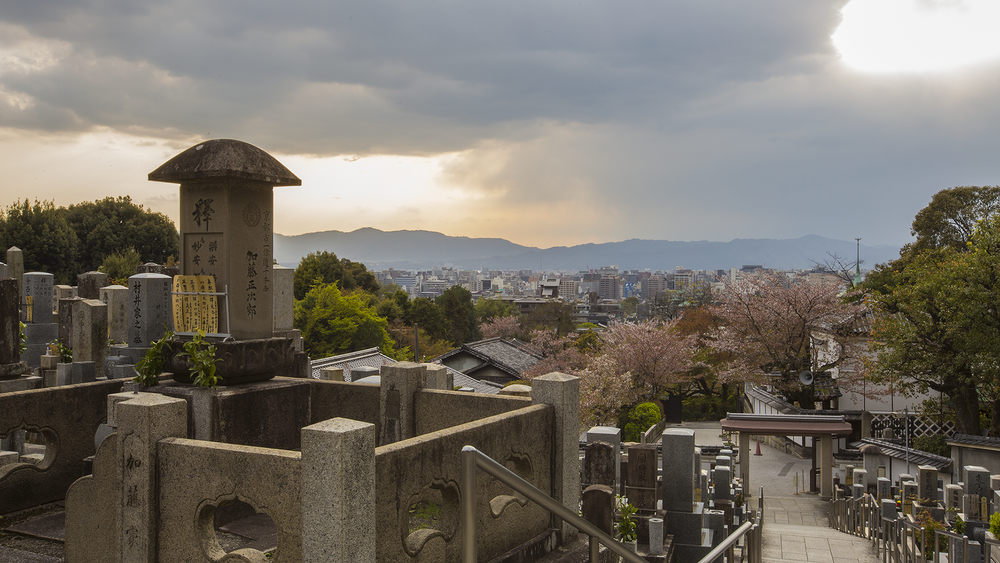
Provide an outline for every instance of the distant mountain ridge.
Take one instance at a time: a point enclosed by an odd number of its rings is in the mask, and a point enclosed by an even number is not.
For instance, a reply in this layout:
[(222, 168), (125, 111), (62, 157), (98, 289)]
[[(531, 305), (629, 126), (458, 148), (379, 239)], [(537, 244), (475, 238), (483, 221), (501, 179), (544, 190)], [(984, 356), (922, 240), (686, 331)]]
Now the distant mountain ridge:
[[(616, 264), (622, 270), (634, 269), (671, 270), (677, 267), (716, 270), (753, 264), (782, 269), (806, 269), (826, 260), (832, 252), (851, 264), (857, 250), (855, 241), (843, 241), (812, 235), (791, 239), (735, 239), (729, 242), (649, 240), (639, 239), (597, 244), (591, 243), (567, 247), (563, 246), (544, 249), (519, 245), (500, 238), (475, 238), (447, 235), (430, 231), (384, 231), (368, 227), (349, 232), (329, 231), (290, 236), (274, 233), (274, 257), (282, 266), (295, 267), (308, 253), (325, 250), (336, 253), (338, 257), (364, 263), (371, 270), (389, 269), (422, 270), (443, 266), (466, 270), (477, 270), (481, 268), (508, 270), (517, 269), (574, 271)], [(898, 258), (899, 247), (888, 245), (860, 246), (864, 268)]]

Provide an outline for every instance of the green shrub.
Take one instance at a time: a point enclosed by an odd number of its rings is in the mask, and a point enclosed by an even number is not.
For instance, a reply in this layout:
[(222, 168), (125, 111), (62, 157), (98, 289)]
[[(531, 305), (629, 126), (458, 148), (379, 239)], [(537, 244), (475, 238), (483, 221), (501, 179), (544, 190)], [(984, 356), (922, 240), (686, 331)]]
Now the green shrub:
[(121, 251), (115, 252), (105, 257), (98, 270), (108, 274), (110, 279), (115, 283), (127, 286), (129, 277), (136, 274), (136, 270), (138, 266), (142, 265), (142, 257), (133, 247), (129, 247)]
[(662, 419), (662, 414), (660, 408), (657, 404), (650, 402), (646, 402), (636, 406), (625, 414), (620, 421), (619, 427), (623, 430), (622, 440), (626, 442), (639, 442), (643, 433)]
[(1000, 537), (1000, 512), (996, 512), (990, 517), (989, 526), (989, 531), (996, 537)]
[(913, 438), (913, 447), (919, 450), (949, 458), (951, 454), (951, 448), (947, 445), (945, 436), (940, 434), (933, 435), (924, 435)]
[(721, 396), (715, 395), (708, 396), (700, 395), (685, 398), (682, 403), (682, 418), (686, 421), (720, 420), (726, 417), (728, 411), (737, 411), (735, 394), (724, 400)]

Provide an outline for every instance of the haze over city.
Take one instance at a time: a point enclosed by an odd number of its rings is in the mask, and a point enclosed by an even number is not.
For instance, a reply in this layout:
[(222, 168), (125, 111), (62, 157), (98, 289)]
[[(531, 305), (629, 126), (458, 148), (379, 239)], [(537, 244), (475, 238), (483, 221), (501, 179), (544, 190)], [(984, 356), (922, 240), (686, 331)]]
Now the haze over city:
[(937, 191), (951, 186), (1000, 184), (995, 128), (1000, 112), (1000, 49), (992, 38), (1000, 7), (989, 1), (900, 0), (647, 2), (620, 4), (597, 2), (282, 2), (85, 2), (8, 2), (0, 16), (0, 143), (5, 171), (2, 205), (20, 198), (52, 199), (59, 206), (121, 194), (177, 220), (177, 187), (146, 181), (146, 174), (186, 147), (208, 138), (239, 138), (270, 152), (304, 181), (302, 187), (275, 189), (275, 232), (288, 235), (335, 229), (424, 229), (471, 237), (500, 237), (537, 248), (636, 238), (727, 241), (734, 238), (794, 238), (809, 234), (876, 245), (906, 243), (912, 218)]

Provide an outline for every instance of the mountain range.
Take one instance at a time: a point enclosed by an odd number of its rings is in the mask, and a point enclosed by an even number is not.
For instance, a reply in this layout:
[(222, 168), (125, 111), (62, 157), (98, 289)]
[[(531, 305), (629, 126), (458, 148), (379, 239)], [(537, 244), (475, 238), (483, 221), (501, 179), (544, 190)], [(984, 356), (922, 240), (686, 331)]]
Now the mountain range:
[[(735, 239), (729, 242), (649, 240), (633, 239), (617, 242), (553, 247), (544, 249), (520, 245), (500, 238), (474, 238), (448, 235), (430, 231), (383, 231), (372, 228), (362, 228), (351, 232), (328, 231), (289, 236), (274, 233), (274, 256), (280, 265), (294, 268), (309, 252), (330, 251), (340, 257), (364, 263), (369, 270), (397, 269), (424, 270), (442, 266), (465, 270), (515, 270), (519, 269), (569, 271), (615, 265), (621, 270), (672, 270), (676, 267), (715, 270), (754, 264), (777, 269), (807, 269), (829, 260), (832, 254), (839, 255), (845, 264), (852, 266), (857, 250), (856, 241), (844, 241), (809, 235), (794, 239)], [(864, 269), (897, 258), (899, 247), (891, 245), (861, 245), (861, 256)]]

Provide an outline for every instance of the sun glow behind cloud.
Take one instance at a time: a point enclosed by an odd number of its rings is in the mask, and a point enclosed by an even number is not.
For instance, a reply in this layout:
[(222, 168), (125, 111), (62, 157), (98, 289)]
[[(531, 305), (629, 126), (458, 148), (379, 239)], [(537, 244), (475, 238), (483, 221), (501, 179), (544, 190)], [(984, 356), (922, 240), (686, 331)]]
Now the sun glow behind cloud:
[(933, 72), (955, 70), (1000, 59), (1000, 42), (996, 37), (996, 27), (1000, 20), (1000, 3), (995, 0), (852, 0), (842, 9), (843, 21), (831, 38), (846, 66), (865, 72)]

